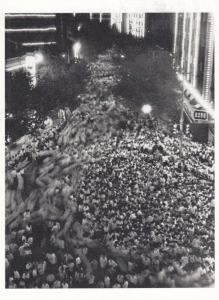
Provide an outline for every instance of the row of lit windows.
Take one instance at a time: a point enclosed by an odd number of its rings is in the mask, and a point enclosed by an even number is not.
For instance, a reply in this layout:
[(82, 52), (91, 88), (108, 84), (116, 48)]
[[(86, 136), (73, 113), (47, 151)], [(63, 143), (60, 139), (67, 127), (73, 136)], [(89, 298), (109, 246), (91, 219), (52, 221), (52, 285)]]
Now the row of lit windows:
[(132, 17), (139, 18), (143, 18), (144, 16), (144, 14), (140, 13), (136, 13), (132, 14), (128, 14)]

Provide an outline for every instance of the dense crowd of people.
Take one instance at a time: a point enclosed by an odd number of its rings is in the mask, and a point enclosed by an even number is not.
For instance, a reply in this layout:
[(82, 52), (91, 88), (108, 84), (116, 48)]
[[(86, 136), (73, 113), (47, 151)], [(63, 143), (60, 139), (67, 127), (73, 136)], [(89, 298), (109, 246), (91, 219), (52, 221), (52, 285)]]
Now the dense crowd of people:
[(179, 138), (160, 120), (145, 116), (126, 107), (124, 99), (114, 96), (112, 89), (120, 79), (110, 53), (100, 56), (98, 61), (89, 65), (90, 75), (84, 94), (79, 95), (80, 105), (71, 115), (66, 122), (41, 129), (33, 136), (28, 137), (28, 141), (18, 143), (16, 149), (7, 148), (6, 157), (6, 288), (61, 288), (84, 287), (115, 288), (142, 287), (173, 287), (210, 286), (214, 281), (214, 147), (193, 142), (189, 138), (184, 141), (182, 158), (179, 152)]

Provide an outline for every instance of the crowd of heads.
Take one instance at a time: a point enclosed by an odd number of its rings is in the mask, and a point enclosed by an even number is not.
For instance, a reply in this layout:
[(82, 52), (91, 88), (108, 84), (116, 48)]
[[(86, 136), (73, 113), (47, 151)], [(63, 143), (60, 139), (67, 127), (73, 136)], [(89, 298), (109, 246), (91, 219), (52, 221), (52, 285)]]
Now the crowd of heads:
[[(25, 180), (17, 215), (8, 210), (6, 234), (6, 286), (10, 288), (38, 287), (47, 288), (95, 287), (101, 288), (207, 286), (214, 282), (214, 147), (193, 142), (187, 138), (184, 142), (183, 153), (180, 157), (178, 135), (164, 130), (164, 122), (126, 110), (129, 118), (124, 119), (122, 128), (119, 127), (118, 111), (125, 116), (123, 104), (112, 95), (108, 95), (110, 88), (118, 78), (110, 78), (113, 67), (109, 67), (108, 77), (102, 59), (109, 61), (109, 54), (106, 58), (102, 57), (98, 63), (90, 65), (91, 79), (87, 87), (88, 94), (80, 95), (81, 106), (74, 111), (67, 125), (59, 131), (56, 127), (41, 131), (31, 144), (32, 149), (39, 149), (39, 153), (44, 151), (42, 156), (38, 154), (38, 161), (32, 154), (29, 159), (36, 170), (35, 187), (28, 197), (24, 195)], [(9, 174), (24, 159), (23, 155), (15, 159), (9, 154), (7, 158)], [(8, 190), (17, 192), (17, 187), (8, 184)], [(105, 88), (109, 102), (103, 101)], [(102, 77), (108, 79), (103, 82)]]

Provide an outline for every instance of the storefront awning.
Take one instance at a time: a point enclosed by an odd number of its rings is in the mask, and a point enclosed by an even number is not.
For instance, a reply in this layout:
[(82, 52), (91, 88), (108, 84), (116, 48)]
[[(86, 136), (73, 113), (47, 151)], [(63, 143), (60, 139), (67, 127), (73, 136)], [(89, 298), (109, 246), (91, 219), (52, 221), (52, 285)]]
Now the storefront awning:
[(207, 123), (214, 123), (213, 119), (211, 117), (208, 113), (205, 108), (200, 105), (194, 96), (188, 89), (185, 89), (184, 93), (184, 97), (183, 101), (184, 111), (187, 115), (192, 123), (206, 124)]

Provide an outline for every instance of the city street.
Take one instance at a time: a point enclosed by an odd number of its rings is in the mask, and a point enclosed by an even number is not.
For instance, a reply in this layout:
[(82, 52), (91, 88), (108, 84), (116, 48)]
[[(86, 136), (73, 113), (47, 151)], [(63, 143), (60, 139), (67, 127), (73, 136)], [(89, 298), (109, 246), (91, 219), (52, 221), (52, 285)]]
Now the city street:
[[(35, 115), (31, 120), (35, 127), (12, 143), (6, 145), (6, 198), (6, 288), (76, 288), (201, 287), (213, 286), (214, 282), (214, 212), (214, 145), (210, 143), (196, 143), (189, 132), (181, 132), (179, 126), (181, 88), (171, 63), (171, 57), (167, 51), (136, 45), (132, 46), (132, 50), (118, 44), (104, 50), (94, 59), (86, 60), (86, 73), (84, 61), (60, 67), (59, 61), (50, 61), (51, 69), (42, 69), (51, 82), (51, 89), (44, 99), (40, 88), (48, 89), (44, 82), (36, 88), (36, 96), (40, 95), (38, 105), (48, 98), (48, 106), (41, 104), (43, 121), (37, 123)], [(53, 90), (58, 94), (61, 89), (64, 98), (69, 96), (68, 102), (53, 100)], [(71, 83), (69, 78), (77, 79), (80, 83), (72, 96)], [(183, 133), (183, 144), (181, 149), (181, 135)], [(60, 69), (60, 74), (56, 74), (56, 69)], [(61, 85), (56, 89), (57, 82)]]

